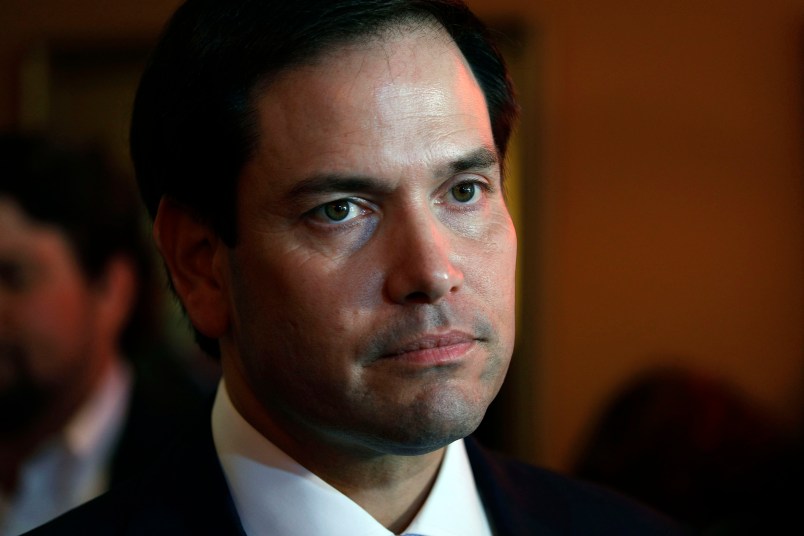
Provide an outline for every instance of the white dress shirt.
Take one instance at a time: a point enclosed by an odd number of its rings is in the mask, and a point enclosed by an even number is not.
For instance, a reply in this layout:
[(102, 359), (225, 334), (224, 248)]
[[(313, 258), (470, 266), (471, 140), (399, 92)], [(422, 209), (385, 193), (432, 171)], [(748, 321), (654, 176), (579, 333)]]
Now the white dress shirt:
[[(330, 536), (390, 536), (394, 535), (351, 499), (297, 463), (252, 427), (235, 409), (225, 388), (225, 383), (220, 381), (212, 413), (212, 430), (216, 450), (245, 532), (250, 536), (304, 536), (323, 534)], [(434, 485), (424, 504), (404, 534), (418, 534), (426, 536), (491, 536), (492, 532), (478, 494), (462, 439), (448, 446)]]
[(129, 369), (118, 359), (101, 381), (95, 391), (79, 409), (61, 432), (46, 443), (26, 461), (21, 469), (19, 485), (15, 493), (10, 496), (0, 493), (0, 536), (15, 536), (27, 531), (99, 495), (107, 489), (110, 463), (114, 445), (121, 432), (128, 405), (132, 381)]

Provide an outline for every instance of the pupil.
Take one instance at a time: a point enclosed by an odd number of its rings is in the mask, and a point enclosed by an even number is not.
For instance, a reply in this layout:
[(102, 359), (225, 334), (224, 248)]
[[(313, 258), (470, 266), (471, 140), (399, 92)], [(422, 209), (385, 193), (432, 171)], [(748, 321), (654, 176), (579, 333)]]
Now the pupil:
[(349, 215), (350, 211), (349, 202), (347, 201), (336, 201), (329, 204), (325, 206), (325, 212), (328, 218), (335, 221), (340, 221), (344, 219)]
[(467, 183), (456, 186), (453, 191), (456, 200), (463, 202), (467, 202), (473, 198), (475, 191), (475, 184)]

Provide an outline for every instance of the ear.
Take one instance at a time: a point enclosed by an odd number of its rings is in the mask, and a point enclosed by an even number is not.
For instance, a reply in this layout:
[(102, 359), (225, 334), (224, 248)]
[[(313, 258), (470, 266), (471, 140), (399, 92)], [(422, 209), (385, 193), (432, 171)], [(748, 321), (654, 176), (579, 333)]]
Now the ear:
[(154, 237), (158, 248), (166, 264), (175, 289), (194, 327), (205, 336), (216, 339), (228, 332), (230, 320), (224, 275), (216, 262), (216, 256), (225, 255), (227, 247), (212, 229), (199, 221), (188, 210), (167, 197), (162, 197), (154, 223)]
[(104, 333), (111, 344), (116, 345), (120, 335), (133, 309), (139, 283), (133, 260), (124, 255), (116, 255), (108, 260), (96, 287), (98, 298), (98, 309), (96, 317), (100, 327), (97, 337)]

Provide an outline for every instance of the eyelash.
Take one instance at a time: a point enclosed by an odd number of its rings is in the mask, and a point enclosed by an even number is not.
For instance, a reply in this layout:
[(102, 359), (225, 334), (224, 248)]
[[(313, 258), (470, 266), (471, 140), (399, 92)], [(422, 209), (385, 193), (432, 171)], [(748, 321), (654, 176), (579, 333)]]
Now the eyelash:
[[(477, 204), (480, 200), (480, 196), (484, 194), (487, 195), (493, 191), (492, 187), (488, 182), (476, 179), (470, 179), (466, 180), (463, 180), (453, 185), (449, 188), (448, 192), (458, 204), (469, 207)], [(461, 201), (455, 197), (454, 193), (456, 189), (467, 185), (475, 188), (472, 197), (469, 201)]]
[[(365, 205), (354, 198), (341, 198), (327, 202), (312, 209), (308, 214), (313, 221), (317, 220), (321, 225), (333, 227), (344, 227), (349, 225), (349, 222), (356, 220), (361, 216), (371, 212)], [(334, 220), (325, 213), (328, 208), (342, 203), (349, 205), (349, 209), (348, 219), (338, 220)]]

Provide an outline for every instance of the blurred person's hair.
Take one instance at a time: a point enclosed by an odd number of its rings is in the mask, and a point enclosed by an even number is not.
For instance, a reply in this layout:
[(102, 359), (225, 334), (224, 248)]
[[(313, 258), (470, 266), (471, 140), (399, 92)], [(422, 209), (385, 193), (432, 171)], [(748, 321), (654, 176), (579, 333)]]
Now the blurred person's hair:
[(672, 367), (649, 370), (637, 376), (620, 390), (604, 408), (587, 439), (572, 471), (575, 476), (616, 489), (694, 527), (716, 531), (715, 526), (729, 534), (734, 526), (755, 527), (762, 513), (772, 511), (783, 502), (789, 490), (786, 472), (794, 468), (792, 432), (780, 418), (726, 381), (686, 369)]

